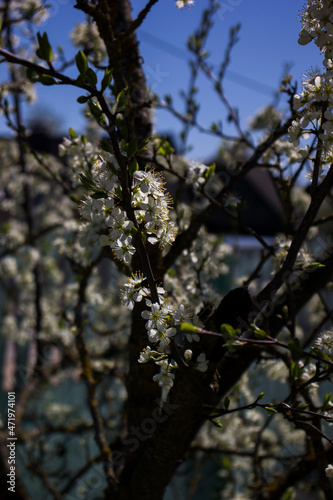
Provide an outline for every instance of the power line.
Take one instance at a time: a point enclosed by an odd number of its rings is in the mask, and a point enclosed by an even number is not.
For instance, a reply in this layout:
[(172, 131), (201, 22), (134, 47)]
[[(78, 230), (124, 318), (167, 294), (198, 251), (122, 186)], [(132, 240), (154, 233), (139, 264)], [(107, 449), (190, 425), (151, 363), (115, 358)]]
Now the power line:
[[(188, 52), (169, 42), (164, 40), (141, 29), (139, 30), (142, 41), (143, 41), (157, 49), (169, 54), (183, 61), (188, 61)], [(226, 71), (225, 78), (244, 87), (262, 94), (269, 95), (271, 98), (277, 89), (249, 77), (245, 76), (231, 70)]]

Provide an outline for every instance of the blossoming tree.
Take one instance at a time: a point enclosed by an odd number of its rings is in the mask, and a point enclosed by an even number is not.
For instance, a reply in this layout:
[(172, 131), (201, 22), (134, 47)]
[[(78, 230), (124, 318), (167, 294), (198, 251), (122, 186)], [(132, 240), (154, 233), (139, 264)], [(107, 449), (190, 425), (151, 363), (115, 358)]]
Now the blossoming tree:
[[(303, 13), (299, 42), (304, 45), (314, 40), (323, 55), (323, 70), (310, 71), (299, 94), (287, 75), (280, 88), (291, 104), (287, 117), (272, 107), (255, 117), (249, 130), (244, 131), (224, 92), (224, 76), (238, 29), (231, 29), (229, 45), (219, 71), (213, 75), (204, 47), (218, 7), (216, 0), (209, 1), (198, 30), (189, 40), (193, 82), (200, 72), (212, 82), (238, 133), (233, 137), (226, 136), (218, 123), (205, 130), (223, 140), (226, 166), (222, 181), (213, 167), (178, 159), (169, 143), (153, 132), (152, 107), (161, 105), (182, 120), (184, 143), (191, 127), (205, 128), (198, 123), (194, 84), (186, 97), (186, 114), (174, 109), (171, 98), (161, 99), (148, 90), (138, 47), (136, 32), (158, 0), (150, 0), (134, 20), (129, 0), (77, 0), (75, 7), (87, 14), (87, 21), (74, 28), (72, 39), (78, 50), (74, 61), (67, 61), (63, 52), (55, 54), (46, 33), (39, 33), (36, 27), (49, 14), (43, 1), (0, 1), (2, 24), (1, 63), (8, 65), (8, 80), (1, 83), (1, 110), (16, 139), (1, 143), (2, 220), (0, 253), (2, 306), (0, 331), (16, 354), (16, 373), (4, 381), (16, 395), (17, 454), (15, 491), (18, 499), (34, 498), (31, 473), (45, 498), (96, 498), (159, 500), (174, 481), (182, 461), (193, 469), (186, 498), (191, 498), (202, 467), (214, 461), (215, 479), (210, 489), (217, 499), (253, 499), (332, 498), (333, 455), (330, 381), (333, 365), (332, 296), (333, 249), (326, 228), (332, 220), (333, 64), (333, 1), (310, 0)], [(60, 156), (42, 155), (29, 146), (29, 134), (22, 119), (22, 101), (32, 101), (36, 82), (48, 86), (73, 86), (82, 90), (77, 106), (84, 105), (89, 126), (84, 136), (71, 129), (59, 148)], [(242, 224), (242, 200), (233, 195), (238, 184), (256, 168), (267, 170), (278, 188), (285, 212), (285, 231), (271, 245), (252, 227)], [(225, 214), (239, 230), (250, 233), (261, 247), (256, 265), (223, 295), (214, 285), (220, 276), (229, 272), (231, 248), (217, 235), (206, 232), (205, 223), (216, 212)], [(57, 398), (53, 384), (66, 384), (76, 387), (83, 400), (67, 406)], [(183, 193), (190, 190), (205, 201), (199, 211)], [(1, 478), (8, 474), (8, 456), (2, 453)], [(177, 184), (174, 199), (167, 193), (166, 185)], [(77, 77), (66, 76), (69, 65), (76, 67)], [(176, 7), (184, 8), (194, 1), (176, 1)], [(219, 186), (212, 197), (209, 185)], [(75, 460), (68, 461), (75, 445)], [(6, 443), (6, 426), (0, 436)], [(24, 43), (16, 37), (24, 33)]]

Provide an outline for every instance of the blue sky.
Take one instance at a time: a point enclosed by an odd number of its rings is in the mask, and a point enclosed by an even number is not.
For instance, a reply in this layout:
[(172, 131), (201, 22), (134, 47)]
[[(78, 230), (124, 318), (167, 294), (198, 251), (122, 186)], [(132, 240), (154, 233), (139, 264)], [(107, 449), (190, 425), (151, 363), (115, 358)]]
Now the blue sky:
[[(315, 45), (299, 46), (297, 42), (301, 23), (297, 18), (304, 4), (303, 0), (221, 0), (221, 8), (217, 16), (207, 47), (211, 54), (210, 63), (217, 65), (223, 56), (231, 26), (240, 23), (239, 41), (233, 50), (231, 63), (225, 79), (225, 92), (231, 104), (237, 107), (243, 124), (258, 110), (273, 101), (274, 89), (278, 88), (285, 64), (290, 64), (292, 77), (300, 84), (302, 74), (312, 67), (321, 65), (322, 57)], [(208, 7), (208, 0), (198, 0), (191, 8), (182, 10), (176, 9), (174, 0), (160, 0), (153, 8), (138, 33), (148, 83), (160, 97), (170, 93), (179, 109), (183, 111), (179, 90), (188, 88), (189, 74), (186, 44), (188, 37), (198, 26), (203, 8)], [(59, 117), (64, 133), (71, 126), (79, 132), (83, 130), (82, 107), (75, 101), (80, 92), (66, 87), (39, 87), (39, 98), (34, 113), (54, 113)], [(73, 8), (75, 0), (51, 0), (51, 17), (39, 30), (48, 32), (52, 46), (62, 45), (69, 59), (75, 53), (70, 44), (69, 34), (73, 24), (84, 19), (84, 14)], [(200, 90), (198, 96), (200, 103), (199, 122), (207, 128), (214, 121), (225, 120), (225, 109), (218, 99), (207, 79), (200, 77), (198, 81)], [(204, 159), (213, 155), (220, 143), (217, 139), (195, 132), (190, 137), (190, 142), (193, 146), (190, 157)], [(177, 134), (180, 128), (178, 122), (165, 111), (155, 111), (155, 127), (160, 132)], [(137, 14), (147, 3), (143, 0), (133, 0), (133, 16)], [(3, 119), (0, 123), (0, 133), (4, 132)], [(225, 124), (225, 132), (232, 132)]]

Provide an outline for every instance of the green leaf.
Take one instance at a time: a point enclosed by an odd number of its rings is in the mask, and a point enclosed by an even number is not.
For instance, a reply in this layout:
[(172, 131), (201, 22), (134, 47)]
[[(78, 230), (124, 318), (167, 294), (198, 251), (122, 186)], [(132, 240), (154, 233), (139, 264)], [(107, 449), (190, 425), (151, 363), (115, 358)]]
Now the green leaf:
[(130, 163), (129, 168), (129, 172), (131, 176), (135, 173), (134, 172), (139, 170), (139, 166), (137, 161), (136, 158), (133, 158)]
[(110, 171), (113, 174), (117, 175), (118, 171), (117, 173), (117, 167), (111, 162), (107, 160), (106, 163), (107, 167)]
[(216, 164), (215, 163), (210, 166), (209, 167), (205, 173), (205, 176), (206, 180), (210, 179), (215, 173)]
[(115, 193), (121, 201), (122, 200), (123, 200), (122, 188), (119, 186), (118, 185), (115, 189)]
[(116, 126), (121, 137), (122, 138), (126, 141), (128, 140), (128, 130), (123, 115), (118, 115), (116, 118)]
[(213, 420), (211, 421), (213, 425), (219, 428), (222, 428), (223, 427), (221, 421), (222, 420)]
[(256, 401), (262, 400), (261, 399), (265, 396), (263, 395), (266, 393), (262, 392), (257, 396)]
[(94, 87), (96, 87), (97, 81), (97, 76), (95, 72), (90, 68), (88, 68), (86, 73), (85, 76), (87, 81)]
[(103, 114), (99, 106), (91, 99), (88, 102), (89, 109), (91, 113), (96, 119), (98, 121), (102, 121), (103, 115)]
[(42, 74), (38, 79), (38, 80), (42, 85), (49, 86), (53, 85), (57, 83), (55, 79), (48, 75), (46, 74)]
[(313, 262), (311, 263), (306, 267), (309, 268), (310, 268), (314, 270), (316, 269), (325, 267), (325, 265), (321, 263), (317, 262)]
[(316, 355), (324, 359), (325, 360), (330, 361), (330, 359), (323, 351), (318, 348), (314, 346), (311, 347), (311, 352)]
[(36, 51), (36, 55), (41, 59), (47, 61), (45, 62), (50, 62), (52, 59), (52, 48), (48, 40), (48, 37), (46, 32), (42, 33), (44, 34), (42, 36), (38, 31), (37, 33), (37, 37), (39, 45), (39, 47)]
[(11, 225), (9, 223), (5, 223), (0, 226), (0, 230), (1, 234), (5, 235), (8, 234), (11, 228)]
[(236, 340), (232, 338), (223, 344), (222, 347), (236, 349), (242, 347), (243, 347), (244, 344), (240, 341), (236, 339)]
[(282, 500), (291, 500), (295, 499), (295, 489), (293, 487), (289, 487), (285, 492), (282, 497)]
[(299, 369), (297, 361), (291, 361), (290, 368), (290, 376), (292, 380), (294, 380), (298, 379), (299, 373)]
[(160, 146), (158, 150), (158, 153), (164, 156), (166, 156), (171, 154), (175, 151), (174, 150), (167, 140), (164, 140)]
[(170, 95), (165, 95), (164, 98), (165, 102), (169, 105), (172, 105), (172, 96)]
[(80, 200), (79, 199), (74, 193), (71, 193), (69, 196), (70, 200), (76, 203), (79, 203)]
[(254, 330), (254, 337), (259, 339), (263, 339), (267, 338), (267, 335), (265, 331), (256, 327)]
[(265, 407), (265, 410), (268, 412), (272, 414), (277, 413), (277, 410), (271, 407)]
[(79, 50), (75, 57), (76, 67), (77, 65), (78, 70), (81, 75), (85, 75), (87, 73), (88, 67), (88, 61), (86, 56), (82, 50)]
[(105, 90), (110, 84), (112, 80), (112, 73), (111, 69), (107, 68), (105, 70), (104, 76), (101, 83), (101, 92), (104, 92)]
[(302, 350), (299, 340), (296, 338), (295, 338), (288, 342), (288, 346), (290, 350), (292, 356), (295, 360), (296, 359), (303, 355), (301, 354), (303, 353)]
[(77, 85), (77, 86), (81, 86), (85, 84), (86, 83), (86, 79), (85, 75), (81, 74), (79, 74), (79, 75), (76, 79), (75, 81)]
[(90, 98), (90, 96), (80, 96), (77, 98), (77, 102), (81, 104), (83, 104), (87, 102)]
[(133, 157), (137, 151), (137, 139), (135, 138), (131, 140), (131, 141), (127, 146), (127, 156), (129, 159)]
[(150, 137), (149, 137), (145, 139), (139, 144), (138, 148), (137, 146), (137, 151), (138, 153), (142, 151), (147, 149), (146, 147), (150, 140)]
[(322, 406), (323, 410), (327, 410), (327, 409), (331, 408), (331, 404), (332, 393), (326, 393), (325, 397), (324, 398), (323, 404)]
[(69, 128), (68, 132), (69, 132), (70, 137), (74, 139), (75, 138), (77, 137), (76, 131), (72, 128)]
[(79, 176), (81, 181), (84, 186), (90, 189), (91, 189), (95, 188), (95, 184), (92, 179), (85, 175), (86, 174), (80, 173)]
[(224, 335), (231, 336), (229, 337), (233, 337), (237, 334), (237, 330), (229, 324), (225, 323), (220, 325), (220, 332)]
[(223, 405), (224, 403), (224, 407), (227, 411), (230, 405), (230, 399), (227, 397), (225, 397), (224, 401)]
[(182, 324), (181, 322), (180, 328), (181, 332), (185, 333), (194, 334), (198, 331), (198, 327), (197, 327), (192, 324), (186, 323), (188, 322), (183, 322)]
[(104, 198), (105, 200), (108, 196), (108, 194), (106, 192), (102, 191), (95, 191), (92, 195), (91, 193), (91, 198), (94, 199), (99, 199)]
[(108, 139), (104, 138), (100, 140), (100, 146), (102, 150), (111, 153), (113, 153), (113, 148), (111, 144)]
[(130, 91), (129, 87), (127, 87), (121, 91), (117, 96), (117, 111), (120, 111), (126, 108), (128, 104), (130, 95)]
[(39, 78), (39, 73), (38, 73), (34, 70), (31, 68), (27, 68), (26, 73), (27, 78), (32, 82), (37, 82)]
[(229, 457), (222, 457), (221, 463), (222, 465), (222, 470), (226, 470), (231, 471), (234, 463)]

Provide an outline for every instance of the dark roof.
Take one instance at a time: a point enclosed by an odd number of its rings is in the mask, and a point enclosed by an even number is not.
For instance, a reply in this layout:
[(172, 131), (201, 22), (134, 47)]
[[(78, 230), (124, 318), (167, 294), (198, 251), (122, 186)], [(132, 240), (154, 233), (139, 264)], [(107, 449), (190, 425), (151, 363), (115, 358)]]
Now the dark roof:
[[(241, 213), (241, 221), (243, 225), (248, 226), (255, 230), (259, 234), (268, 236), (276, 234), (284, 230), (283, 207), (272, 177), (268, 171), (262, 168), (257, 167), (250, 171), (246, 176), (238, 182), (232, 194), (239, 197), (245, 204), (245, 208)], [(218, 211), (211, 217), (206, 225), (209, 230), (216, 233), (239, 234), (248, 234), (244, 229), (237, 227), (237, 222), (233, 220), (221, 211)], [(224, 170), (216, 161), (216, 170), (217, 174)]]

